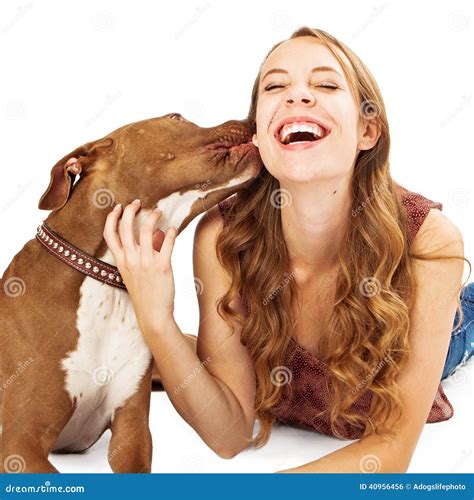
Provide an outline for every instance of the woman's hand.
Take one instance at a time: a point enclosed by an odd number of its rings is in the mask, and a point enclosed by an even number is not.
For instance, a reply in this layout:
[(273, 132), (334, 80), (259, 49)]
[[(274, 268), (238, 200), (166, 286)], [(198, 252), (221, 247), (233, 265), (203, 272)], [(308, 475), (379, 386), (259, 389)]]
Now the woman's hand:
[(124, 208), (122, 218), (119, 222), (122, 211), (121, 205), (116, 205), (107, 217), (103, 235), (107, 244), (113, 255), (117, 266), (129, 293), (142, 333), (147, 341), (146, 337), (147, 333), (159, 330), (161, 326), (173, 318), (175, 288), (171, 263), (171, 256), (177, 232), (176, 228), (172, 227), (165, 234), (160, 229), (153, 234), (153, 229), (161, 215), (161, 211), (155, 208), (143, 222), (139, 234), (139, 243), (135, 239), (134, 226), (135, 216), (141, 206), (138, 199)]

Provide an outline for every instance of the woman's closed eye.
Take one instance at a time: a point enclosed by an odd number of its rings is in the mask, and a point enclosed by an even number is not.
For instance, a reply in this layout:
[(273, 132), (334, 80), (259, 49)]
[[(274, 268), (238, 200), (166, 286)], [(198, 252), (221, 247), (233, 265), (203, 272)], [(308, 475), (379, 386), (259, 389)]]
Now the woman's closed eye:
[[(333, 84), (324, 83), (322, 84), (317, 84), (314, 86), (319, 87), (326, 88), (328, 89), (335, 90), (339, 88), (338, 86)], [(264, 89), (265, 91), (269, 91), (274, 89), (277, 88), (282, 88), (286, 86), (282, 84), (268, 84)]]

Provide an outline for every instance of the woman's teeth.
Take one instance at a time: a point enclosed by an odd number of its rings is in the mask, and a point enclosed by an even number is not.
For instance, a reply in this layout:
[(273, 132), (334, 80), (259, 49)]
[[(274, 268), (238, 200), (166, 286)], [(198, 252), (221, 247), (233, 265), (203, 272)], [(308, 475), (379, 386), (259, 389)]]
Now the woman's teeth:
[(302, 142), (313, 141), (323, 138), (325, 135), (325, 130), (315, 123), (303, 122), (299, 122), (295, 123), (291, 123), (284, 125), (280, 131), (279, 137), (282, 144), (298, 143)]

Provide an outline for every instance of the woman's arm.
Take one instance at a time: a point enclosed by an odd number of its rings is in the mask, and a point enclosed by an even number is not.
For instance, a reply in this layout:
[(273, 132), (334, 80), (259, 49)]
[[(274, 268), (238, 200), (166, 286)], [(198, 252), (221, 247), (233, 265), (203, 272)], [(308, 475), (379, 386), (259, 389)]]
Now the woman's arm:
[(215, 241), (222, 224), (215, 207), (205, 214), (198, 223), (195, 234), (193, 255), (195, 276), (202, 284), (198, 297), (200, 314), (197, 354), (192, 350), (173, 317), (174, 287), (171, 264), (171, 255), (175, 233), (166, 233), (160, 252), (153, 250), (152, 239), (152, 228), (156, 225), (159, 215), (153, 214), (143, 223), (140, 232), (140, 245), (133, 241), (133, 223), (138, 207), (131, 204), (125, 210), (117, 232), (119, 210), (115, 210), (109, 215), (104, 232), (107, 243), (112, 252), (129, 291), (143, 336), (152, 353), (158, 368), (162, 384), (177, 411), (198, 433), (210, 448), (224, 458), (230, 458), (247, 446), (246, 439), (251, 437), (255, 418), (254, 408), (255, 382), (250, 360), (245, 349), (241, 344), (239, 328), (232, 337), (227, 325), (217, 313), (216, 301), (229, 287), (228, 277), (224, 275), (215, 252)]
[[(176, 323), (173, 321), (156, 332), (149, 332), (150, 336), (149, 346), (159, 369), (161, 382), (168, 394), (173, 405), (186, 422), (194, 428), (208, 446), (222, 458), (231, 458), (247, 447), (246, 439), (252, 436), (254, 418), (253, 413), (247, 404), (247, 413), (244, 412), (245, 403), (241, 403), (233, 390), (239, 379), (232, 367), (237, 361), (234, 356), (232, 361), (228, 359), (226, 376), (221, 373), (225, 365), (225, 357), (216, 352), (201, 359), (195, 354)], [(213, 349), (206, 349), (211, 354)], [(229, 385), (223, 380), (227, 380)]]
[[(417, 285), (414, 306), (410, 316), (410, 336), (411, 354), (407, 364), (397, 380), (401, 390), (404, 412), (398, 427), (396, 437), (388, 442), (375, 435), (366, 437), (310, 463), (280, 472), (381, 472), (406, 472), (431, 408), (441, 377), (449, 345), (456, 307), (456, 299), (462, 283), (463, 261), (459, 259), (425, 261), (415, 260), (415, 278)], [(415, 252), (443, 255), (455, 255), (463, 258), (463, 242), (461, 233), (455, 225), (439, 210), (431, 210), (413, 242)]]

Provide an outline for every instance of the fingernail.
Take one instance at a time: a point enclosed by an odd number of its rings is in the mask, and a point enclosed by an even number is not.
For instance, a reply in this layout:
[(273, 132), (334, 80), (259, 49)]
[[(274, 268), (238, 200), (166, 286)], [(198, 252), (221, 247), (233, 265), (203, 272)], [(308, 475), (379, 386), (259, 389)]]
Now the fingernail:
[(140, 203), (140, 200), (138, 199), (136, 199), (132, 202), (137, 205)]
[(121, 209), (121, 207), (122, 207), (120, 203), (119, 203), (115, 205), (114, 209)]
[(152, 210), (156, 213), (161, 213), (161, 210), (157, 207)]

